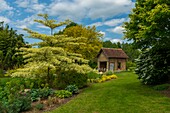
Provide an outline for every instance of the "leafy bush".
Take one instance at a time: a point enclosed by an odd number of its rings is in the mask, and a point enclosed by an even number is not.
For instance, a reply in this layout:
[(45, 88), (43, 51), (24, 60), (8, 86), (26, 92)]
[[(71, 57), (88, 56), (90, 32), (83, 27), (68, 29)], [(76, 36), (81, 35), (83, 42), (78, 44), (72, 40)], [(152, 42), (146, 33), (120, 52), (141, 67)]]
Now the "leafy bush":
[(28, 79), (24, 79), (24, 84), (26, 88), (30, 88), (30, 89), (34, 88), (35, 89), (47, 87), (50, 86), (44, 81), (46, 80), (39, 78), (41, 79), (30, 79), (26, 78)]
[(7, 82), (8, 82), (14, 78), (5, 77), (1, 77), (3, 78), (0, 78), (0, 85), (1, 87), (5, 87)]
[(114, 72), (110, 70), (104, 73), (106, 75), (112, 75), (113, 73)]
[(0, 77), (4, 77), (4, 70), (0, 69)]
[(55, 92), (56, 96), (60, 98), (67, 98), (72, 96), (72, 92), (70, 92), (66, 90), (59, 90)]
[(31, 89), (31, 91), (30, 92), (32, 101), (36, 101), (40, 99), (41, 98), (45, 99), (49, 97), (48, 96), (55, 94), (53, 93), (55, 92), (51, 89), (47, 87), (48, 88), (38, 89)]
[(70, 92), (72, 92), (72, 94), (74, 94), (78, 93), (78, 87), (75, 85), (69, 85), (64, 89)]
[(101, 75), (94, 72), (89, 72), (87, 75), (88, 79), (93, 79), (102, 77), (101, 76)]
[(134, 72), (136, 68), (137, 67), (130, 67), (129, 66), (128, 71)]
[[(141, 79), (144, 84), (149, 84), (153, 85), (165, 83), (169, 80), (170, 72), (170, 67), (168, 62), (169, 62), (166, 57), (168, 57), (168, 52), (167, 54), (165, 50), (158, 51), (160, 50), (155, 51), (151, 50), (145, 52), (142, 52), (144, 53), (140, 55), (139, 59), (136, 60), (137, 67), (135, 71), (138, 74), (139, 78), (140, 79)], [(170, 54), (169, 52), (169, 56), (170, 58)]]
[(136, 67), (136, 63), (132, 62), (133, 61), (129, 61), (127, 62), (126, 63), (126, 69), (130, 71), (135, 71), (133, 69), (137, 68)]
[(21, 78), (15, 77), (17, 78), (7, 77), (2, 77), (4, 78), (0, 78), (0, 86), (4, 87), (5, 86), (7, 82), (14, 81), (15, 82), (16, 80), (18, 84), (23, 85), (24, 85), (25, 88), (29, 89), (36, 88), (34, 89), (39, 88), (43, 88), (48, 86), (43, 80), (39, 79), (35, 79)]
[(29, 95), (28, 94), (26, 95), (20, 95), (16, 96), (16, 94), (13, 98), (11, 95), (8, 99), (2, 101), (2, 109), (8, 113), (16, 113), (29, 110), (31, 107), (31, 99)]
[(152, 88), (159, 91), (166, 90), (170, 87), (170, 84), (160, 84), (162, 85), (157, 85)]
[(36, 101), (39, 100), (40, 96), (39, 89), (31, 89), (30, 95), (31, 93), (31, 99), (32, 101)]
[(65, 71), (60, 73), (57, 77), (57, 86), (59, 89), (63, 89), (69, 85), (71, 84), (75, 84), (78, 88), (81, 88), (87, 85), (87, 75), (85, 74), (75, 72), (77, 71), (71, 70), (73, 71)]
[(18, 84), (18, 81), (9, 81), (11, 82), (7, 82), (5, 87), (4, 88), (0, 88), (0, 102), (2, 110), (3, 111), (9, 113), (16, 113), (28, 110), (31, 108), (31, 97), (29, 93), (22, 92), (22, 91), (24, 87), (23, 85)]

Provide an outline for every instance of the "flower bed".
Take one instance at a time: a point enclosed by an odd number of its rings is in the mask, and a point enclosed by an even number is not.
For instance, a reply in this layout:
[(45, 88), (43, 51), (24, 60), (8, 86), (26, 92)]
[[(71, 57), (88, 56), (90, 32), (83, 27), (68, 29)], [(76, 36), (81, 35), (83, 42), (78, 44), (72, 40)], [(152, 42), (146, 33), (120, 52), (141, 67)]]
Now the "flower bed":
[(117, 79), (118, 77), (117, 76), (113, 74), (114, 75), (110, 75), (106, 76), (108, 75), (103, 75), (99, 78), (93, 79), (88, 79), (88, 82), (93, 83), (99, 83), (107, 81), (113, 79)]

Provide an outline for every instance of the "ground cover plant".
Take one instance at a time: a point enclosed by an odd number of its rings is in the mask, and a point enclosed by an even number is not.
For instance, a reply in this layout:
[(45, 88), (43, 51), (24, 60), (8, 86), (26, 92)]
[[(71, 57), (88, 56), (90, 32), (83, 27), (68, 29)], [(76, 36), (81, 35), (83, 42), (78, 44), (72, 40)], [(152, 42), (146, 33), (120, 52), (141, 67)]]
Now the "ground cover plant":
[(86, 89), (74, 99), (62, 106), (48, 113), (100, 113), (166, 113), (170, 112), (170, 107), (169, 109), (170, 102), (170, 98), (164, 96), (157, 91), (156, 91), (151, 87), (141, 84), (141, 82), (137, 79), (137, 75), (131, 72), (121, 72), (116, 74), (118, 77), (118, 79), (112, 80), (106, 82), (94, 84)]

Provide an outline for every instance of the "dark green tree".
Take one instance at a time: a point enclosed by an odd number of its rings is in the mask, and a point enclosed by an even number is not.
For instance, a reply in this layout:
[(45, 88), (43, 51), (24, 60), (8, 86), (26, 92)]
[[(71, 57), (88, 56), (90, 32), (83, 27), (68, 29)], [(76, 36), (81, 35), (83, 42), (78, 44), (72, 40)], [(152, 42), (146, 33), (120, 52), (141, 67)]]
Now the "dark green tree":
[(23, 60), (22, 55), (16, 54), (15, 53), (19, 50), (16, 50), (25, 45), (23, 38), (22, 39), (23, 35), (21, 34), (17, 34), (17, 31), (12, 29), (11, 27), (10, 29), (8, 25), (4, 25), (4, 22), (1, 22), (0, 25), (0, 68), (3, 70), (11, 69), (15, 67), (19, 67), (23, 62)]
[(108, 48), (118, 48), (117, 44), (115, 43), (113, 43), (109, 40), (103, 42), (103, 47)]
[(138, 58), (140, 54), (140, 50), (137, 49), (133, 47), (134, 46), (130, 43), (123, 43), (122, 42), (121, 47), (129, 57), (129, 59), (127, 60), (134, 62), (136, 58), (137, 59)]
[(170, 43), (169, 45), (170, 39), (170, 1), (168, 0), (137, 0), (135, 6), (135, 7), (132, 12), (129, 16), (130, 17), (130, 21), (125, 23), (124, 28), (126, 29), (125, 36), (128, 40), (132, 40), (134, 46), (142, 51), (142, 55), (140, 57), (137, 62), (137, 72), (139, 76), (139, 79), (142, 79), (145, 84), (158, 84), (166, 82), (169, 79), (167, 79), (170, 75)]

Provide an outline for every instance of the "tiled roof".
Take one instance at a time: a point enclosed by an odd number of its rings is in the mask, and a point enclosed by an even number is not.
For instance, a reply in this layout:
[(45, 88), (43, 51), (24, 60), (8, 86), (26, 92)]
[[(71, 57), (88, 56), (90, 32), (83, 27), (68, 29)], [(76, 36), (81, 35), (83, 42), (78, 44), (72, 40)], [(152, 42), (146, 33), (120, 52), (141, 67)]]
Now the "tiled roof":
[(128, 58), (128, 57), (125, 52), (121, 49), (109, 48), (102, 48), (99, 53), (97, 57), (101, 54), (102, 51), (106, 57), (109, 58)]

